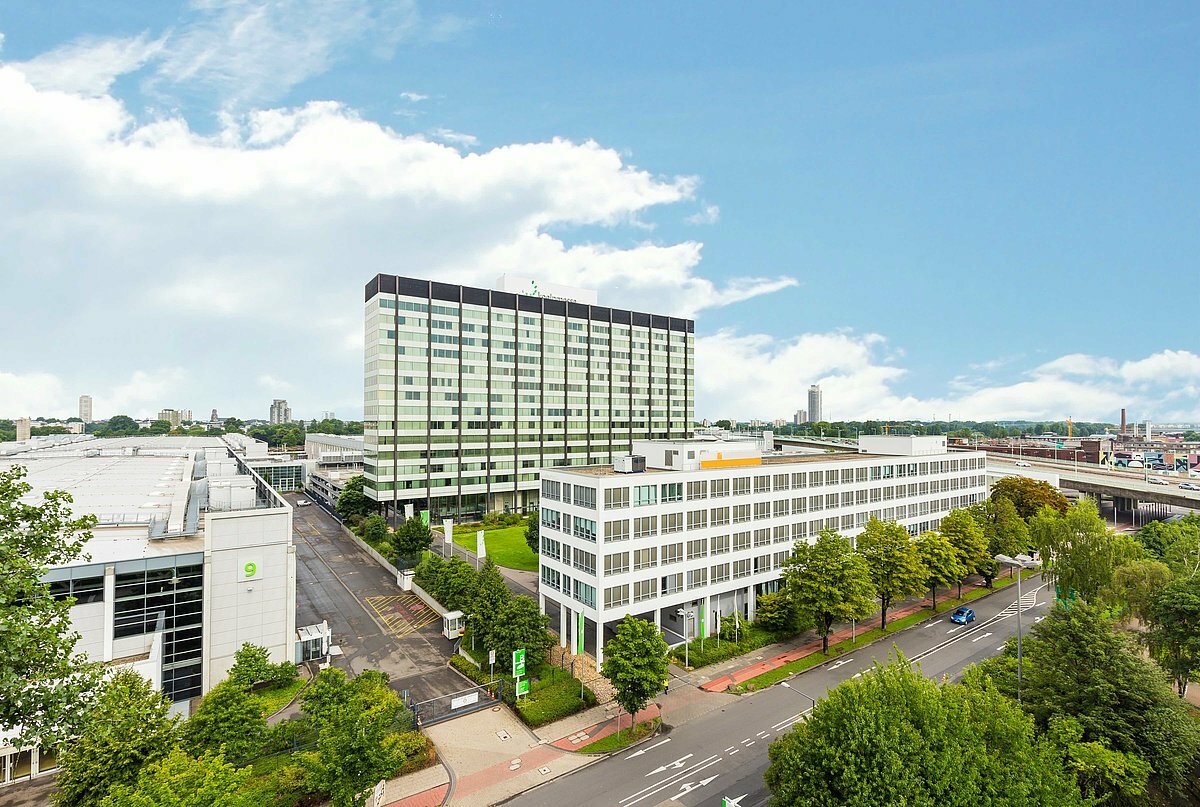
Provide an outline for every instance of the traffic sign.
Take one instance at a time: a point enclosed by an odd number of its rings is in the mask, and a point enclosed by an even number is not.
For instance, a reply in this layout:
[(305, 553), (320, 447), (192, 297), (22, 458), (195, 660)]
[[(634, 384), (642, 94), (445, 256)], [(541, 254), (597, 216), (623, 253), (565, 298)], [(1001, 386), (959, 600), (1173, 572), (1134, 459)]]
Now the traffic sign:
[(496, 651), (493, 649), (489, 651), (489, 664), (494, 665), (496, 658)]
[(525, 649), (513, 650), (512, 657), (512, 668), (514, 677), (518, 677), (525, 674)]
[(527, 679), (516, 680), (516, 695), (519, 697), (523, 695), (528, 696), (530, 688), (529, 680)]

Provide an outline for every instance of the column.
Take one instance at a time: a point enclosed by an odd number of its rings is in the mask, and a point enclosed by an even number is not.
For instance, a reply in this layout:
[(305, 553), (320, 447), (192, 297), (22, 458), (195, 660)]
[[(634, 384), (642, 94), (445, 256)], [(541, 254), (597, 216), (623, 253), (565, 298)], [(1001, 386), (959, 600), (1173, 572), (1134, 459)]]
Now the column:
[(539, 601), (539, 610), (541, 615), (546, 615), (546, 598), (543, 592), (539, 591), (538, 597)]
[(568, 615), (569, 609), (560, 602), (559, 604), (560, 612), (560, 629), (559, 633), (560, 639), (560, 647), (565, 649), (568, 645)]
[(570, 648), (573, 655), (575, 655), (580, 641), (579, 621), (577, 613), (573, 612), (569, 621), (569, 626), (571, 638)]
[(716, 625), (719, 606), (719, 595), (715, 595), (707, 597), (706, 615), (705, 613), (706, 623), (706, 638), (712, 638), (717, 633), (717, 629)]
[(747, 587), (747, 605), (748, 613), (747, 622), (753, 622), (755, 618), (756, 600), (754, 592), (754, 586), (753, 584)]
[(596, 621), (596, 652), (595, 654), (597, 670), (603, 662), (604, 624), (599, 616)]
[(661, 610), (657, 607), (655, 607), (654, 612), (654, 623), (656, 628), (661, 632)]

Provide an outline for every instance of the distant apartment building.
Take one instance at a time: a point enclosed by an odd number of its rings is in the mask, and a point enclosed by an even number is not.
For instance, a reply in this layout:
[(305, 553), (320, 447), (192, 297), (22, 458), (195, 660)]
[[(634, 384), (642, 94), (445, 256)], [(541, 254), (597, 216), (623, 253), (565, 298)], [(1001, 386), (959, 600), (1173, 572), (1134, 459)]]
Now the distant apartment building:
[(91, 395), (80, 395), (78, 403), (78, 417), (86, 424), (93, 422), (93, 401)]
[(560, 642), (593, 637), (600, 662), (606, 626), (632, 613), (661, 627), (672, 645), (699, 635), (713, 636), (722, 618), (734, 613), (753, 620), (757, 595), (776, 591), (794, 542), (814, 542), (821, 529), (831, 529), (853, 539), (872, 518), (900, 523), (912, 534), (937, 527), (949, 512), (987, 499), (986, 456), (981, 452), (948, 452), (945, 437), (861, 436), (858, 453), (783, 454), (762, 451), (757, 440), (672, 440), (634, 441), (633, 454), (612, 465), (543, 469), (541, 477), (539, 594), (544, 612), (546, 598), (560, 605)]
[(292, 413), (290, 407), (286, 399), (274, 399), (270, 408), (269, 419), (269, 423), (275, 425), (280, 424), (284, 424), (292, 422)]
[(808, 410), (807, 408), (808, 421), (813, 423), (820, 422), (824, 419), (823, 406), (823, 398), (822, 391), (819, 385), (814, 384), (809, 387), (808, 394)]
[(793, 420), (793, 425), (799, 425), (807, 422), (807, 414), (806, 410), (797, 410), (794, 415)]
[(181, 412), (173, 409), (163, 409), (158, 413), (157, 420), (166, 421), (170, 423), (172, 429), (176, 428), (180, 425), (181, 419)]
[(189, 422), (193, 420), (192, 411), (191, 409), (181, 409), (180, 412), (181, 421)]
[(506, 277), (493, 289), (476, 288), (380, 274), (365, 289), (365, 492), (395, 515), (407, 506), (430, 511), (433, 518), (476, 516), (488, 510), (534, 510), (538, 500), (540, 468), (608, 463), (628, 451), (634, 439), (681, 439), (691, 433), (694, 409), (694, 324), (691, 320), (598, 305), (595, 292)]
[(19, 442), (27, 441), (31, 439), (31, 430), (32, 426), (30, 418), (18, 418), (14, 421), (15, 431), (15, 440)]

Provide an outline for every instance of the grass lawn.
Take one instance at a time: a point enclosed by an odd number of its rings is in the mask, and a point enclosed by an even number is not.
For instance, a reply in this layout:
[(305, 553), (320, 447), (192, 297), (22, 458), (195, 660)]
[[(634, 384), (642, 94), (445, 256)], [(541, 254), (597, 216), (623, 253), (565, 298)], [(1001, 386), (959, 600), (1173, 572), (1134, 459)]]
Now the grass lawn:
[(647, 736), (657, 728), (660, 722), (660, 718), (655, 718), (650, 721), (640, 723), (632, 730), (622, 730), (619, 734), (615, 733), (579, 749), (579, 753), (604, 753), (621, 749)]
[[(497, 528), (485, 530), (485, 542), (487, 554), (493, 558), (497, 565), (514, 569), (537, 572), (538, 568), (538, 559), (536, 554), (528, 548), (525, 538), (525, 525)], [(476, 549), (476, 528), (471, 527), (463, 528), (455, 527), (453, 540), (455, 544), (472, 551)]]
[(294, 681), (284, 686), (267, 688), (254, 693), (262, 702), (264, 713), (268, 716), (283, 708), (300, 692), (309, 681), (301, 676)]

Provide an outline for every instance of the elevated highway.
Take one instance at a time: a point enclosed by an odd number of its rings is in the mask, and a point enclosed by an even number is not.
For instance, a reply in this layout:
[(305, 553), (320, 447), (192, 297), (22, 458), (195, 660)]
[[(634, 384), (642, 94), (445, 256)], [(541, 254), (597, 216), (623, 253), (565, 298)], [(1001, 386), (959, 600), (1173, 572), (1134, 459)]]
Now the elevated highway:
[[(1111, 498), (1119, 510), (1134, 509), (1140, 501), (1200, 511), (1200, 491), (1181, 490), (1178, 485), (1183, 482), (1200, 482), (1180, 477), (1162, 475), (1137, 469), (1136, 473), (1120, 469), (1112, 469), (1089, 465), (1085, 466), (1063, 461), (1026, 459), (1021, 460), (989, 454), (987, 458), (988, 476), (995, 478), (1010, 476), (1023, 476), (1049, 482), (1059, 487), (1071, 489), (1100, 498)], [(1150, 484), (1148, 477), (1157, 477), (1167, 481), (1166, 485)], [(1028, 466), (1017, 465), (1018, 461), (1028, 463)]]

